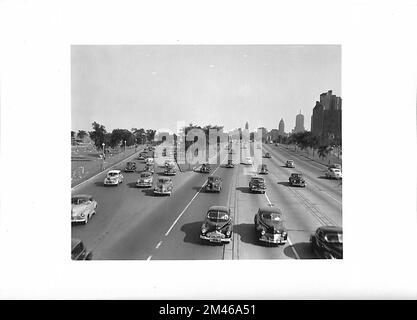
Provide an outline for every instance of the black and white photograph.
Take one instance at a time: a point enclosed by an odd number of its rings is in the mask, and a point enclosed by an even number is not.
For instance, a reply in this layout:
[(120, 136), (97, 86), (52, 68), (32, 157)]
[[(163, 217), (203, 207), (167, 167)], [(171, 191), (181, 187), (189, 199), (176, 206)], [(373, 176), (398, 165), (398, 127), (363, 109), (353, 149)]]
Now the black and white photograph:
[[(0, 2), (0, 165), (2, 169), (0, 192), (0, 300), (104, 300), (106, 307), (85, 303), (89, 311), (119, 312), (125, 308), (109, 300), (144, 300), (134, 311), (139, 318), (194, 318), (216, 316), (285, 317), (285, 311), (300, 317), (332, 314), (328, 308), (313, 304), (315, 300), (417, 300), (417, 147), (417, 43), (415, 38), (417, 7), (415, 0), (346, 0), (248, 1), (193, 0), (117, 1), (4, 0)], [(304, 306), (274, 304), (280, 301), (305, 300)], [(68, 305), (62, 309), (82, 311), (79, 307)], [(336, 313), (346, 309), (336, 306)]]
[(342, 140), (341, 45), (165, 45), (97, 46), (81, 45), (71, 47), (71, 189), (71, 217), (72, 259), (206, 260), (275, 259), (343, 259), (342, 200)]

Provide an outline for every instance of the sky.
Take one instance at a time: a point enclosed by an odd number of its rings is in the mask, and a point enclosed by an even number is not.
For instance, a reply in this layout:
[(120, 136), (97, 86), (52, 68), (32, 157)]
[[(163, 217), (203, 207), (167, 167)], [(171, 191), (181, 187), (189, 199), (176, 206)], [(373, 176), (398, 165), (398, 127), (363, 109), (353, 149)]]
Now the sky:
[(341, 46), (337, 45), (126, 45), (76, 45), (71, 47), (71, 80), (72, 130), (91, 130), (91, 124), (95, 121), (105, 126), (108, 132), (114, 129), (150, 128), (162, 131), (168, 130), (176, 132), (178, 120), (203, 126), (208, 124), (224, 126), (226, 131), (241, 127), (248, 121), (250, 131), (262, 126), (270, 130), (278, 127), (280, 119), (284, 119), (286, 133), (295, 127), (295, 117), (301, 111), (304, 116), (304, 127), (309, 130), (313, 108), (321, 93), (332, 90), (334, 95), (341, 96)]

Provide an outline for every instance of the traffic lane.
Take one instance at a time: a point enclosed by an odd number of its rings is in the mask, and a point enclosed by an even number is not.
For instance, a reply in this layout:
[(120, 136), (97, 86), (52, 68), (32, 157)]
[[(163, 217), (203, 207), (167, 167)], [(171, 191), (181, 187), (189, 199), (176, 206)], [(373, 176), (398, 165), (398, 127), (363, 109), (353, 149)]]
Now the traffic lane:
[[(334, 194), (333, 195), (329, 192), (318, 187), (314, 183), (310, 183), (307, 179), (305, 188), (289, 186), (287, 175), (287, 169), (276, 165), (271, 167), (270, 173), (269, 175), (274, 178), (276, 184), (282, 185), (287, 190), (298, 199), (298, 202), (302, 203), (306, 209), (320, 219), (324, 225), (342, 225), (342, 205), (341, 196), (338, 200)], [(277, 160), (269, 159), (273, 163)]]
[(236, 235), (236, 259), (286, 259), (285, 251), (288, 244), (280, 245), (271, 245), (266, 243), (260, 242), (255, 231), (254, 217), (260, 207), (268, 206), (269, 202), (264, 194), (256, 193), (250, 193), (249, 188), (249, 184), (250, 176), (257, 172), (250, 166), (241, 166), (238, 182), (236, 189), (237, 195), (237, 217), (234, 229)]
[(153, 200), (151, 206), (143, 210), (141, 219), (131, 221), (126, 229), (118, 233), (113, 233), (113, 237), (100, 245), (100, 254), (97, 259), (147, 259), (153, 254), (153, 250), (158, 244), (179, 214), (196, 193), (196, 189), (204, 183), (207, 176), (202, 174), (191, 172), (188, 172), (175, 175), (174, 188), (171, 196), (154, 196), (152, 190), (146, 195)]
[[(322, 225), (320, 221), (317, 217), (310, 213), (308, 208), (305, 205), (300, 198), (285, 185), (276, 182), (276, 177), (271, 173), (265, 176), (267, 188), (267, 192), (270, 202), (282, 210), (285, 227), (287, 228), (289, 240), (287, 245), (284, 249), (284, 253), (287, 258), (298, 259), (315, 259), (316, 257), (312, 251), (309, 242), (310, 234), (315, 231), (318, 227)], [(299, 191), (304, 192), (304, 189)]]
[(266, 149), (272, 154), (276, 156), (274, 157), (278, 160), (281, 167), (285, 167), (285, 162), (289, 159), (297, 160), (295, 162), (296, 169), (289, 168), (286, 170), (292, 170), (303, 173), (307, 179), (311, 182), (315, 184), (320, 188), (332, 193), (335, 197), (341, 197), (342, 189), (341, 180), (334, 180), (326, 178), (324, 172), (326, 167), (323, 165), (316, 164), (322, 167), (317, 167), (316, 165), (312, 165), (312, 161), (304, 159), (300, 156), (295, 157), (283, 148), (273, 148), (267, 145)]
[[(293, 172), (297, 172), (303, 174), (306, 180), (307, 185), (313, 186), (318, 190), (327, 195), (329, 198), (338, 203), (341, 204), (342, 200), (342, 194), (341, 181), (331, 180), (327, 179), (317, 178), (317, 172), (312, 172), (307, 168), (300, 163), (296, 163), (296, 168), (286, 168), (284, 164), (286, 160), (278, 153), (274, 153), (272, 158), (267, 159), (263, 159), (263, 163), (267, 164), (270, 170), (275, 170), (285, 175), (282, 178), (282, 182), (288, 181), (288, 179)], [(270, 168), (268, 164), (272, 165)]]
[[(235, 169), (219, 167), (214, 175), (222, 177), (223, 186), (220, 193), (205, 192), (201, 185), (195, 186), (195, 190), (200, 191), (169, 232), (168, 235), (161, 238), (160, 242), (156, 245), (152, 255), (152, 260), (209, 260), (214, 259), (221, 260), (224, 256), (224, 245), (211, 244), (200, 239), (200, 230), (206, 214), (209, 207), (215, 205), (230, 206), (230, 193)], [(225, 244), (226, 247), (232, 244)]]

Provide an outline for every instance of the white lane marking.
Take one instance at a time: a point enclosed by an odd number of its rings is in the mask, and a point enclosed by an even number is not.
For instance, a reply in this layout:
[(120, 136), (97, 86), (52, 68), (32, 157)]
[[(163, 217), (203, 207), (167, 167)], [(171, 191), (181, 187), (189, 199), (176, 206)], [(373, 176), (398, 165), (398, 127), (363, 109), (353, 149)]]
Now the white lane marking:
[(297, 259), (300, 259), (300, 257), (296, 251), (291, 241), (290, 240), (290, 239), (287, 235), (287, 240), (289, 245)]
[[(205, 181), (198, 191), (193, 197), (187, 205), (182, 211), (176, 219), (168, 230), (165, 234), (165, 236), (169, 236), (168, 235), (172, 229), (181, 217), (191, 204), (201, 191), (205, 185), (206, 183), (206, 181)], [(219, 166), (209, 175), (213, 175), (217, 170), (220, 166), (219, 164)]]
[(147, 259), (147, 261), (150, 261), (152, 257), (152, 255), (150, 255)]
[(162, 243), (162, 241), (160, 241), (156, 246), (155, 248), (158, 249)]

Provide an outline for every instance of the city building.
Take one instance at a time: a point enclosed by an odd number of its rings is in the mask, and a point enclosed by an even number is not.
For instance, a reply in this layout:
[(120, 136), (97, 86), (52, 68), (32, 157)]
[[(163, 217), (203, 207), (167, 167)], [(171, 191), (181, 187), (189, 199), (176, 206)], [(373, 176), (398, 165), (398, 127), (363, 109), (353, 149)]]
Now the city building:
[(245, 127), (246, 131), (247, 130), (249, 129), (249, 125), (248, 122), (246, 122)]
[(279, 123), (278, 135), (285, 136), (285, 126), (284, 121), (281, 117), (281, 119)]
[(261, 130), (262, 134), (262, 142), (266, 142), (268, 138), (268, 133), (266, 128), (264, 127), (260, 127), (259, 126), (258, 131)]
[(294, 130), (293, 128), (293, 133), (296, 133), (305, 131), (304, 124), (304, 115), (301, 114), (301, 109), (300, 112), (296, 117), (296, 122)]
[(320, 101), (316, 101), (316, 105), (313, 109), (313, 113), (311, 117), (311, 130), (312, 134), (318, 137), (320, 141), (320, 144), (332, 144), (341, 145), (342, 133), (341, 129), (342, 121), (342, 99), (332, 94), (331, 89), (326, 93), (322, 93), (320, 96)]

